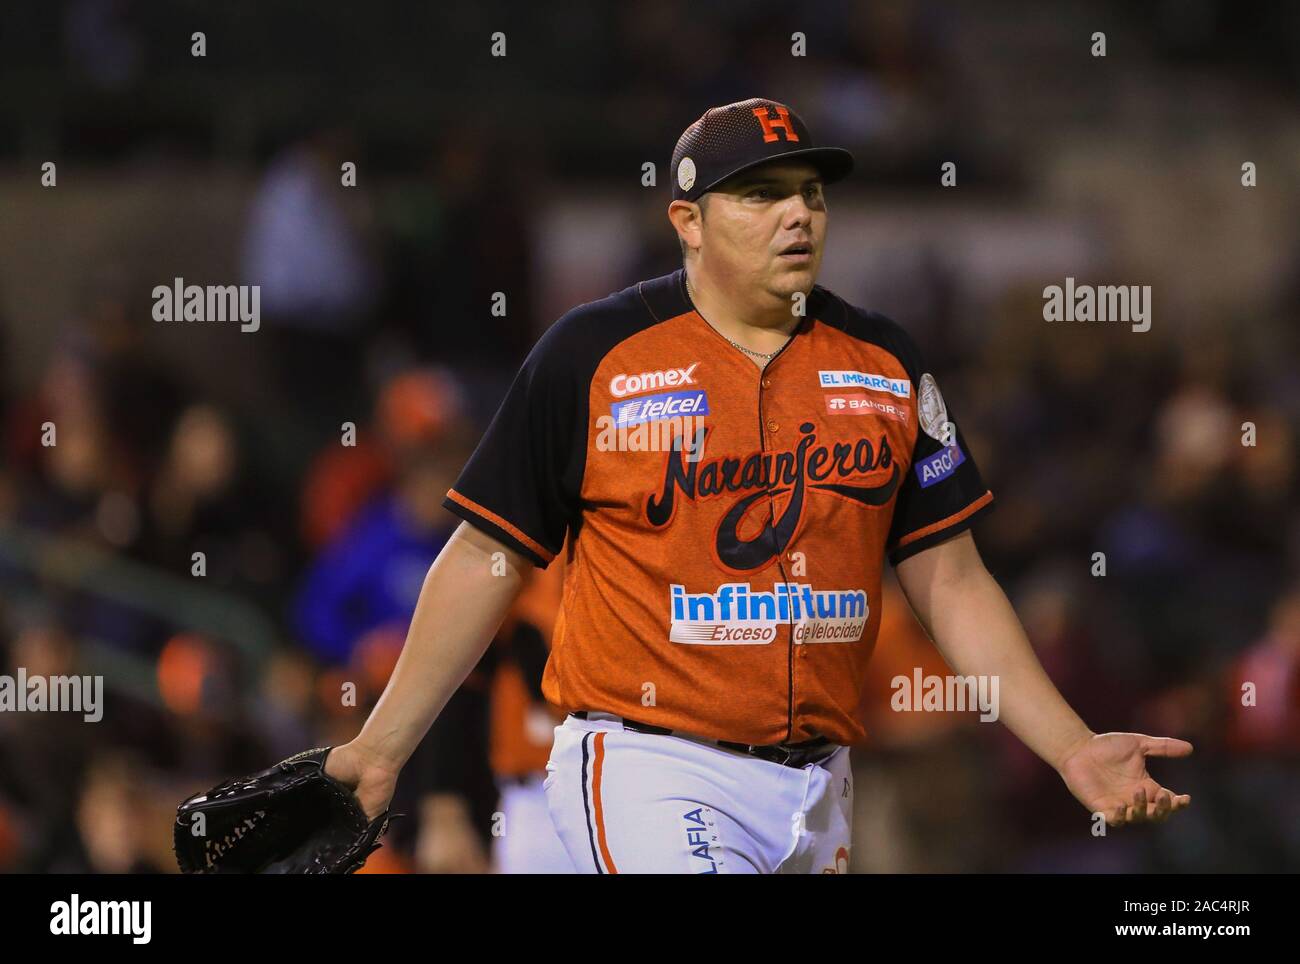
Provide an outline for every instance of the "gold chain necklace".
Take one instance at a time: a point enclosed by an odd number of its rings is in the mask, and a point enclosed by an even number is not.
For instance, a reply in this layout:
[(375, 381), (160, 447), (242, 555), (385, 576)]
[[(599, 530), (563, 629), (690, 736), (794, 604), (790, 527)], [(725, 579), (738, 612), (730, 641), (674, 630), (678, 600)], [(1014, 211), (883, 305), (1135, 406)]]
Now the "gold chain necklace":
[[(734, 347), (743, 352), (756, 358), (769, 361), (785, 347), (784, 345), (770, 353), (761, 353), (739, 344), (721, 332), (717, 332)], [(690, 281), (688, 276), (685, 276), (685, 282), (688, 294), (693, 304), (695, 299)]]

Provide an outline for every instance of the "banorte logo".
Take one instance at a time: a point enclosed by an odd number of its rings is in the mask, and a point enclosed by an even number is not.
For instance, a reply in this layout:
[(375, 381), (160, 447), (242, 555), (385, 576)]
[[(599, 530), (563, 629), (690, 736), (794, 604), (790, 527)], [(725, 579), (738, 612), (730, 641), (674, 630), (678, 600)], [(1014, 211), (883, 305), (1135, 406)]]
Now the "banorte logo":
[[(684, 461), (681, 445), (668, 452), (662, 490), (646, 498), (645, 517), (652, 527), (661, 528), (670, 524), (675, 514), (677, 491), (693, 502), (736, 494), (740, 495), (718, 524), (715, 545), (717, 559), (726, 567), (739, 573), (761, 569), (783, 554), (798, 527), (804, 509), (806, 492), (810, 489), (843, 497), (870, 507), (886, 505), (898, 487), (899, 473), (886, 435), (882, 434), (875, 445), (865, 436), (853, 443), (841, 442), (818, 446), (813, 422), (800, 424), (801, 439), (793, 451), (772, 452), (758, 451), (740, 457), (726, 456), (694, 462)], [(742, 521), (758, 501), (790, 494), (779, 519), (769, 512), (759, 533), (751, 539), (741, 539), (738, 530)], [(828, 480), (859, 477), (882, 469), (890, 469), (889, 476), (873, 486)]]

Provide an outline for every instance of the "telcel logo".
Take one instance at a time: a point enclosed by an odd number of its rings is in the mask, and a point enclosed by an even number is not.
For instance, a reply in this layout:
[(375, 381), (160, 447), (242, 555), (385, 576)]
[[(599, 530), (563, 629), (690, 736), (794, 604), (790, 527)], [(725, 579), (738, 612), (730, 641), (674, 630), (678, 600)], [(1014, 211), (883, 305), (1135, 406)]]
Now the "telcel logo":
[(694, 384), (693, 373), (700, 363), (696, 362), (685, 368), (677, 368), (637, 374), (618, 374), (610, 382), (610, 393), (616, 397), (622, 397), (640, 392), (663, 388)]
[(616, 426), (633, 425), (653, 421), (659, 421), (685, 415), (707, 415), (709, 411), (706, 392), (701, 390), (682, 391), (643, 396), (612, 404), (611, 413)]

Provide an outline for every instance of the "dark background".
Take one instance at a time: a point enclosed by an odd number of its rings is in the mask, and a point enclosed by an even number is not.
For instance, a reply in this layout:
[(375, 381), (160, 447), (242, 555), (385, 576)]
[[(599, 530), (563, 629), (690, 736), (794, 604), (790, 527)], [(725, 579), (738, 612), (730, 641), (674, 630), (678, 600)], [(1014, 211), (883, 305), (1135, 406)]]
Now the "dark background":
[[(820, 139), (855, 151), (855, 175), (829, 190), (830, 244), (820, 283), (903, 323), (922, 345), (999, 504), (976, 537), (1055, 681), (1091, 727), (1184, 736), (1198, 747), (1193, 759), (1156, 764), (1154, 775), (1194, 802), (1168, 824), (1096, 837), (1061, 781), (1001, 727), (887, 711), (887, 680), (929, 656), (900, 597), (891, 592), (880, 650), (881, 699), (860, 750), (855, 870), (1272, 871), (1300, 867), (1300, 515), (1296, 481), (1300, 388), (1300, 8), (1293, 4), (960, 2), (476, 5), (140, 2), (6, 3), (0, 17), (0, 648), (6, 673), (102, 672), (108, 709), (99, 724), (66, 714), (0, 714), (0, 870), (169, 870), (171, 812), (187, 793), (314, 744), (350, 739), (385, 681), (425, 570), (454, 523), (437, 505), (530, 344), (564, 310), (680, 264), (667, 210), (667, 165), (678, 134), (708, 107), (760, 95), (791, 104)], [(1153, 286), (1153, 328), (1044, 322), (1041, 289), (1065, 280)], [(153, 322), (151, 290), (180, 276), (190, 284), (262, 284), (262, 327)], [(407, 823), (382, 870), (417, 870), (418, 821)], [(436, 778), (437, 761), (416, 756), (400, 790), (409, 807)], [(339, 707), (340, 680), (359, 684), (358, 706)], [(358, 447), (340, 447), (340, 424), (358, 425)], [(357, 164), (356, 188), (339, 186), (342, 162)], [(957, 164), (957, 186), (939, 186), (943, 162)], [(191, 576), (191, 552), (206, 553), (207, 576)], [(44, 421), (57, 425), (58, 446), (39, 444)], [(492, 32), (504, 32), (507, 57), (491, 57)], [(206, 57), (191, 56), (192, 32), (206, 33)], [(792, 32), (806, 34), (807, 56), (791, 56)], [(1091, 56), (1093, 32), (1106, 33), (1107, 56)], [(1244, 162), (1257, 165), (1258, 187), (1241, 185)], [(507, 316), (491, 315), (493, 292), (507, 294)], [(1258, 687), (1257, 706), (1241, 706), (1242, 683)], [(41, 186), (44, 163), (56, 164), (57, 186)], [(1091, 575), (1095, 552), (1106, 553), (1107, 575)]]

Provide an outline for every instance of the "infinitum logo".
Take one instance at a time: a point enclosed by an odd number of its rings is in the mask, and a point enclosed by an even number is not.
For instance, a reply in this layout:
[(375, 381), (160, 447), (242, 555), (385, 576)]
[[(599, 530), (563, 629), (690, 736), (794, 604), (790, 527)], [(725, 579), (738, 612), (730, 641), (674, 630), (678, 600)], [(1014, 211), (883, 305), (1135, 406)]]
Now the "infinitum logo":
[(670, 641), (689, 644), (765, 645), (774, 642), (780, 625), (791, 625), (794, 643), (855, 642), (861, 638), (870, 614), (867, 596), (864, 590), (816, 590), (808, 584), (777, 583), (771, 591), (753, 591), (748, 582), (721, 585), (715, 592), (688, 593), (682, 585), (670, 585), (671, 610)]
[(73, 893), (69, 901), (57, 901), (51, 905), (50, 934), (65, 936), (90, 935), (131, 935), (135, 944), (148, 944), (151, 938), (151, 901), (81, 901), (78, 894)]

